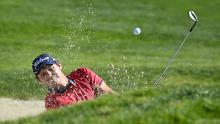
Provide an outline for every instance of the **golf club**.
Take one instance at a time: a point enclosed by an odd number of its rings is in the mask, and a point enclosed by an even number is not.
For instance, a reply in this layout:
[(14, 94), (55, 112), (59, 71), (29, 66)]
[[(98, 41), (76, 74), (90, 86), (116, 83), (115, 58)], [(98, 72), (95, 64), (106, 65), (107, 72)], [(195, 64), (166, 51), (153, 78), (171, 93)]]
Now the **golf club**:
[(189, 31), (186, 35), (184, 39), (181, 43), (177, 48), (173, 55), (173, 57), (172, 55), (168, 62), (165, 68), (162, 72), (160, 76), (154, 83), (156, 85), (156, 87), (163, 78), (166, 72), (170, 66), (173, 62), (176, 56), (179, 52), (185, 42), (190, 35), (192, 31), (196, 25), (198, 21), (196, 14), (192, 11), (189, 11), (189, 16), (194, 22)]

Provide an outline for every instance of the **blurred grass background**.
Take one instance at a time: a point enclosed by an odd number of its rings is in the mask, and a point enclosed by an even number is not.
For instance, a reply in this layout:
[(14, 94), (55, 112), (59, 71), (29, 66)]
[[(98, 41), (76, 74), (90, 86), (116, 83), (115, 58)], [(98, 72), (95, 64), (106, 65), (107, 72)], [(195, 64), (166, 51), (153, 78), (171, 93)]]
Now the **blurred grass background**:
[[(60, 61), (66, 74), (75, 69), (81, 66), (89, 67), (102, 77), (115, 90), (123, 94), (122, 98), (114, 97), (101, 98), (96, 101), (85, 103), (76, 107), (69, 107), (53, 112), (46, 113), (39, 117), (19, 121), (14, 123), (44, 123), (70, 123), (74, 122), (79, 123), (87, 122), (95, 123), (96, 121), (100, 123), (174, 123), (219, 123), (220, 108), (219, 104), (220, 59), (218, 55), (220, 51), (219, 33), (220, 29), (220, 23), (219, 10), (220, 2), (217, 0), (208, 1), (200, 0), (189, 1), (191, 0), (180, 1), (172, 0), (168, 1), (158, 0), (157, 1), (143, 0), (136, 1), (132, 0), (115, 1), (111, 0), (104, 1), (98, 0), (93, 1), (85, 0), (84, 1), (78, 0), (30, 0), (0, 0), (0, 97), (11, 97), (25, 99), (43, 99), (47, 89), (38, 85), (34, 78), (31, 67), (32, 60), (38, 55), (42, 53), (49, 53)], [(158, 77), (170, 57), (173, 53), (177, 45), (184, 37), (192, 23), (188, 16), (188, 10), (194, 10), (198, 17), (199, 22), (188, 40), (158, 88), (153, 87), (152, 81)], [(143, 30), (141, 36), (133, 36), (131, 32), (134, 27), (139, 27)], [(102, 112), (93, 118), (85, 120), (91, 114), (96, 115), (99, 110), (104, 112), (104, 116), (101, 116)], [(74, 114), (77, 118), (76, 120), (72, 119), (70, 114), (77, 111), (82, 114)], [(146, 104), (152, 105), (151, 110), (141, 108)], [(175, 98), (183, 90), (183, 99)], [(117, 111), (113, 108), (119, 104), (113, 102), (113, 100), (123, 104), (116, 107)], [(53, 121), (60, 113), (61, 117), (55, 122)], [(130, 95), (140, 92), (141, 96)], [(187, 97), (186, 93), (190, 92), (191, 97)], [(69, 116), (62, 116), (65, 113), (69, 113)], [(87, 109), (91, 112), (86, 113)], [(205, 96), (200, 94), (204, 92)], [(110, 65), (114, 65), (113, 69)], [(159, 118), (154, 118), (158, 115)], [(207, 118), (201, 119), (206, 116)]]

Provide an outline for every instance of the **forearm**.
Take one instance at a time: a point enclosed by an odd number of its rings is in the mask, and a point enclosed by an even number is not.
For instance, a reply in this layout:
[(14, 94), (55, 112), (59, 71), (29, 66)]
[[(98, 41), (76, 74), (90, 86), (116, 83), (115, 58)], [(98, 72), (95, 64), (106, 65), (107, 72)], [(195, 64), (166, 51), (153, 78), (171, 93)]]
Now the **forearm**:
[(102, 89), (102, 92), (107, 93), (117, 94), (117, 95), (119, 94), (112, 89), (103, 81), (99, 87), (101, 91)]

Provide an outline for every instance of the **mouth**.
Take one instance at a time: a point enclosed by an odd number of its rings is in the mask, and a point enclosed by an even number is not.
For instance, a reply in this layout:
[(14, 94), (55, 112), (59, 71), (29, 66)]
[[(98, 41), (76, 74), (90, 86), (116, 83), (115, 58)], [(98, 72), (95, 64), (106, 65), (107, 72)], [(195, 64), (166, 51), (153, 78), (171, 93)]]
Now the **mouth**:
[(60, 80), (58, 76), (56, 75), (52, 75), (48, 82), (50, 86), (51, 85), (56, 85)]

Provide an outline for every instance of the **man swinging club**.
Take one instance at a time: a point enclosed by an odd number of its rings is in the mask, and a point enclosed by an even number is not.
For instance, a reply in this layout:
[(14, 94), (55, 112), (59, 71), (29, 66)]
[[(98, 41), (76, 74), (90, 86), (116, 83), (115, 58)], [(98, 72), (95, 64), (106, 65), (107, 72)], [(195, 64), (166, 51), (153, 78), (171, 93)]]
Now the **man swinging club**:
[(96, 98), (99, 94), (105, 93), (109, 93), (118, 94), (110, 88), (103, 80), (103, 79), (96, 74), (91, 70), (87, 68), (83, 67), (80, 68), (71, 72), (70, 74), (66, 75), (61, 71), (62, 67), (60, 63), (55, 59), (49, 55), (47, 54), (41, 54), (35, 58), (32, 64), (32, 68), (38, 82), (43, 85), (48, 87), (48, 93), (45, 98), (45, 108), (48, 109), (58, 108), (64, 106)]

